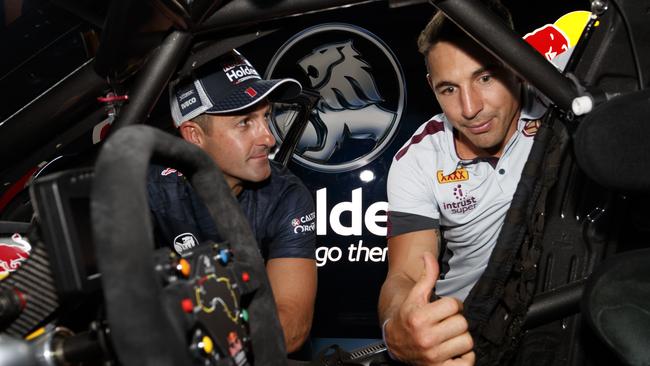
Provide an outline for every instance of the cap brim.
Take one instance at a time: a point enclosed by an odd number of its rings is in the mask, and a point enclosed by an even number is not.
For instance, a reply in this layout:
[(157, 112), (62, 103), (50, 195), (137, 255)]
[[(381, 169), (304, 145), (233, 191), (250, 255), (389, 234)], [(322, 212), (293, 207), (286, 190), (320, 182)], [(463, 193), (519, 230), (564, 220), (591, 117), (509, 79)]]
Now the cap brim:
[[(245, 82), (237, 86), (233, 92), (213, 105), (210, 109), (207, 110), (203, 113), (216, 114), (230, 113), (246, 109), (267, 98), (271, 102), (276, 102), (285, 101), (294, 98), (299, 95), (302, 90), (301, 84), (296, 79), (287, 78), (285, 79), (274, 79), (270, 80), (256, 79), (250, 82)], [(255, 93), (254, 97), (246, 93), (250, 87)]]

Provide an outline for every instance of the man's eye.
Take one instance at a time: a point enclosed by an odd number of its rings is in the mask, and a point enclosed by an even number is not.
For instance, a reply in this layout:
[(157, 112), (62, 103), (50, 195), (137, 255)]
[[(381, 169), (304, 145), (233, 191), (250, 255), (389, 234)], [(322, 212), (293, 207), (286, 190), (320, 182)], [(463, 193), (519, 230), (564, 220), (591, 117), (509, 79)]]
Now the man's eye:
[(451, 86), (447, 86), (449, 87), (445, 87), (441, 89), (440, 90), (440, 94), (447, 95), (453, 93), (455, 90), (455, 88)]
[(492, 75), (488, 75), (490, 74), (486, 75), (482, 75), (480, 78), (480, 81), (484, 83), (486, 83), (490, 81), (491, 79), (492, 81)]
[(249, 121), (248, 119), (242, 119), (244, 120), (240, 120), (237, 124), (239, 126), (244, 127), (248, 125)]

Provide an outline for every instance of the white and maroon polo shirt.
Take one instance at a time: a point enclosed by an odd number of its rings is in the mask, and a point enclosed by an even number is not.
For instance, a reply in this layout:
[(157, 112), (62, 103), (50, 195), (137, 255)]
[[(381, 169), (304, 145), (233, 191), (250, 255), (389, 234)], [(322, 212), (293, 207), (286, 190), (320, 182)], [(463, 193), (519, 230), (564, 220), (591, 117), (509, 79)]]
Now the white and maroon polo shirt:
[(463, 301), (486, 267), (519, 180), (533, 142), (533, 137), (539, 126), (538, 119), (544, 111), (542, 106), (536, 104), (533, 113), (522, 111), (515, 134), (508, 141), (500, 158), (479, 158), (471, 160), (461, 160), (456, 153), (452, 125), (443, 114), (437, 115), (419, 127), (411, 138), (394, 157), (389, 174), (387, 188), (389, 206), (388, 237), (395, 236), (420, 230), (439, 228), (448, 247), (442, 260), (448, 269), (436, 284), (436, 294), (444, 296), (453, 296)]

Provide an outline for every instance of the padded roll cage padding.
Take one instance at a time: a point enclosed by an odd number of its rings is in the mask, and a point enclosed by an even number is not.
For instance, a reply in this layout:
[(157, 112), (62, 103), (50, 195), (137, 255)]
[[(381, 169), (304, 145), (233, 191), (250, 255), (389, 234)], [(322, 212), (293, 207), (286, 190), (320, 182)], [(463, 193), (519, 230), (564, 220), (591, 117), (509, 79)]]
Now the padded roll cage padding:
[[(602, 185), (616, 190), (646, 192), (650, 189), (650, 176), (647, 172), (650, 167), (650, 161), (646, 158), (650, 152), (650, 130), (647, 119), (650, 114), (650, 89), (646, 89), (619, 96), (595, 108), (579, 125), (575, 134), (575, 152), (578, 164), (590, 178)], [(611, 153), (616, 150), (616, 154)]]
[(147, 167), (151, 160), (177, 168), (185, 174), (207, 206), (222, 237), (232, 245), (237, 265), (259, 281), (259, 286), (249, 306), (251, 339), (256, 365), (286, 365), (284, 342), (264, 264), (256, 242), (236, 200), (212, 159), (199, 148), (178, 138), (148, 126), (138, 125), (123, 128), (110, 137), (102, 148), (95, 167), (95, 175), (91, 196), (91, 216), (99, 270), (101, 274), (111, 336), (119, 361), (125, 365), (189, 365), (188, 346), (183, 334), (175, 334), (172, 320), (166, 316), (161, 286), (155, 273), (152, 254), (154, 247), (152, 223), (147, 200), (146, 181)]
[[(112, 128), (113, 132), (125, 126), (142, 123), (146, 121), (151, 111), (161, 95), (165, 94), (169, 80), (171, 79), (176, 68), (184, 56), (192, 41), (192, 37), (190, 33), (181, 31), (174, 31), (167, 36), (162, 44), (150, 56), (143, 70), (140, 71), (129, 94), (129, 102), (120, 113), (120, 117), (116, 120)], [(167, 94), (162, 97), (167, 99)]]

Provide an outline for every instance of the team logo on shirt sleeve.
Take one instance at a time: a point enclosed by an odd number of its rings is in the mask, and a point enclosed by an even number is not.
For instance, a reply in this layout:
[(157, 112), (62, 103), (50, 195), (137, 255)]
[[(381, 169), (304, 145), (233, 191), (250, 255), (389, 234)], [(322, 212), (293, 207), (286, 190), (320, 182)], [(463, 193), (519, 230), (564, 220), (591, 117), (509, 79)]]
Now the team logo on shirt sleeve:
[(465, 181), (469, 179), (469, 174), (466, 168), (462, 167), (457, 169), (449, 175), (444, 175), (442, 170), (437, 170), (437, 179), (438, 183), (442, 184), (447, 183), (452, 183), (456, 182)]
[(183, 174), (175, 169), (171, 168), (166, 168), (159, 174), (162, 176), (167, 176), (175, 173), (179, 176), (183, 176)]
[(526, 123), (523, 129), (523, 134), (528, 137), (530, 137), (535, 136), (541, 124), (541, 120), (531, 120)]
[(292, 224), (294, 234), (306, 232), (313, 232), (315, 229), (315, 224), (314, 220), (315, 216), (315, 212), (311, 213), (291, 220), (291, 226)]

